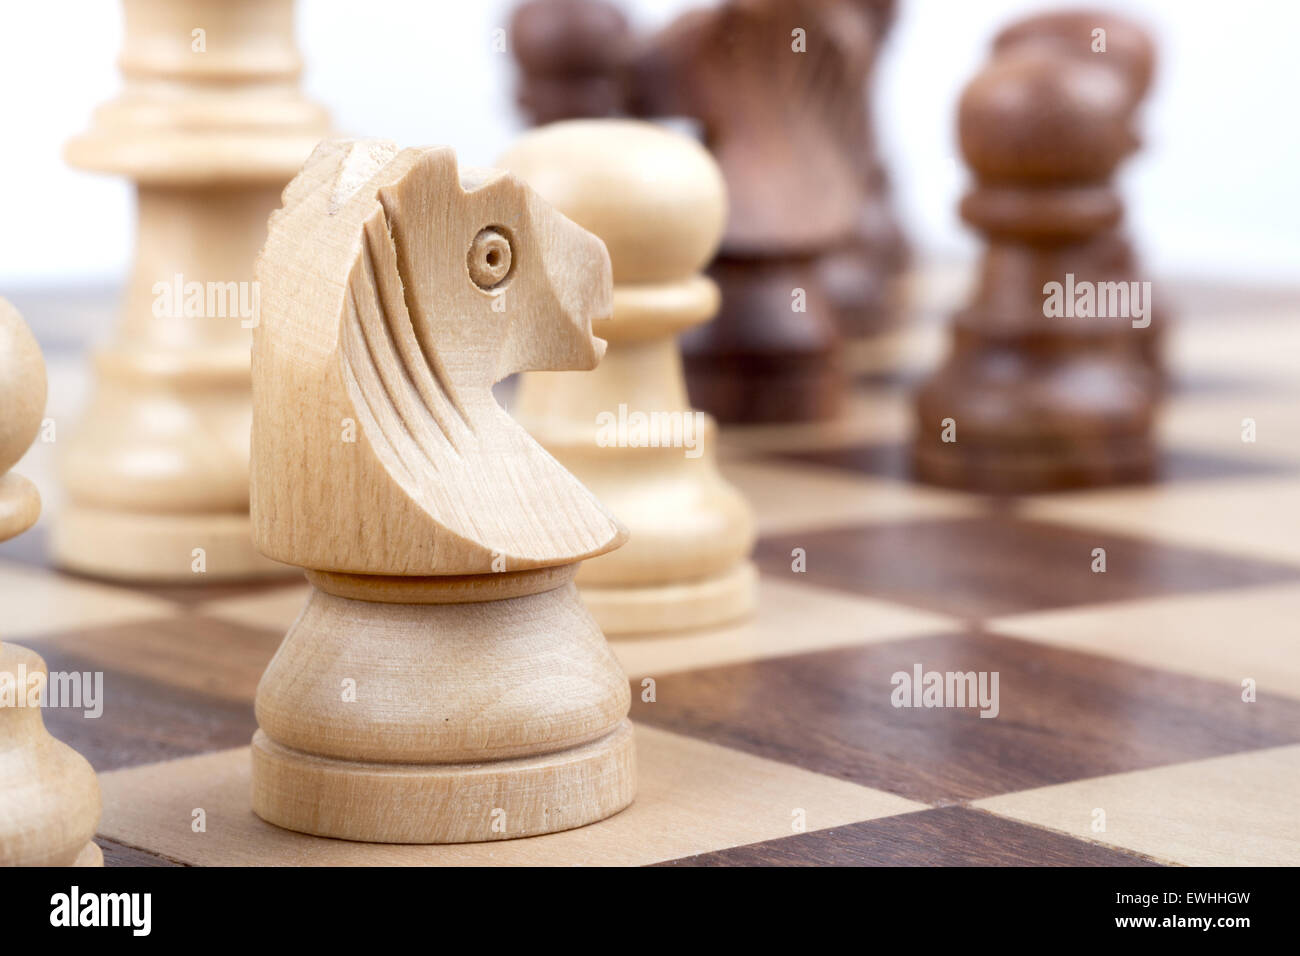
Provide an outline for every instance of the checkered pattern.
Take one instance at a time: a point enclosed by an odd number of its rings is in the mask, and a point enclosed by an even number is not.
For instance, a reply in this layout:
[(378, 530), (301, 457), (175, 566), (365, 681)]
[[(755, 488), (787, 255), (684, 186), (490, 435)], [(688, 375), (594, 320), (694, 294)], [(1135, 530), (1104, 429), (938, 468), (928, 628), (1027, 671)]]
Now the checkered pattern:
[[(1203, 314), (1184, 314), (1170, 346), (1176, 379), (1161, 423), (1167, 471), (1158, 485), (1004, 500), (921, 487), (907, 481), (904, 451), (909, 425), (905, 386), (863, 377), (843, 421), (814, 427), (758, 427), (723, 432), (723, 469), (754, 503), (760, 524), (761, 608), (751, 621), (699, 634), (654, 636), (613, 642), (633, 684), (641, 787), (633, 807), (591, 827), (531, 839), (468, 846), (406, 847), (349, 844), (277, 830), (249, 810), (248, 753), (256, 681), (305, 598), (306, 585), (294, 578), (246, 587), (128, 588), (62, 575), (44, 566), (44, 534), (39, 529), (0, 548), (4, 637), (34, 648), (56, 669), (105, 672), (106, 705), (98, 721), (59, 709), (46, 715), (51, 730), (86, 755), (100, 773), (105, 805), (99, 838), (110, 864), (1089, 864), (1300, 864), (1300, 831), (1293, 804), (1300, 787), (1300, 526), (1300, 332), (1289, 319), (1300, 302), (1219, 290)], [(891, 704), (891, 674), (924, 670), (999, 672), (1000, 714), (983, 720), (974, 709), (898, 709)], [(910, 380), (943, 343), (937, 324), (922, 321), (912, 331), (899, 380)], [(49, 447), (38, 447), (20, 467), (50, 495)], [(52, 362), (55, 408), (62, 382), (79, 374)], [(1244, 418), (1255, 419), (1258, 441), (1241, 442)], [(1106, 573), (1091, 570), (1096, 547), (1106, 550)], [(196, 809), (204, 810), (205, 832), (192, 828)], [(796, 548), (805, 555), (806, 570), (792, 569)]]

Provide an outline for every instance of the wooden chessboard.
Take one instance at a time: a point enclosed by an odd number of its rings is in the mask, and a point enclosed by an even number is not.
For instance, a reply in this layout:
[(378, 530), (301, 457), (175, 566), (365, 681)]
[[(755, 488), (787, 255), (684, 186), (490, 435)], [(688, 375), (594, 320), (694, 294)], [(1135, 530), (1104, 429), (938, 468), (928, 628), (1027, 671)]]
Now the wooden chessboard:
[[(48, 727), (89, 759), (99, 773), (105, 805), (98, 838), (109, 865), (338, 864), (1300, 864), (1300, 640), (1300, 294), (1182, 285), (1168, 355), (1174, 376), (1161, 427), (1166, 472), (1156, 485), (1002, 500), (916, 486), (906, 479), (907, 385), (943, 345), (938, 317), (960, 297), (952, 277), (926, 275), (912, 289), (923, 313), (904, 338), (893, 376), (871, 371), (872, 355), (851, 356), (862, 372), (845, 418), (827, 426), (732, 429), (723, 434), (723, 469), (754, 503), (760, 524), (761, 609), (749, 622), (701, 634), (620, 640), (614, 646), (632, 682), (641, 789), (632, 808), (587, 828), (523, 840), (434, 847), (352, 844), (282, 831), (255, 818), (249, 807), (249, 753), (256, 683), (307, 593), (300, 577), (248, 585), (126, 587), (60, 574), (44, 558), (48, 513), (35, 530), (0, 548), (3, 637), (36, 649), (58, 671), (103, 672), (105, 703), (98, 720), (64, 708), (47, 711)], [(983, 720), (975, 709), (894, 708), (890, 675), (923, 670), (999, 672), (999, 714)], [(58, 420), (79, 390), (80, 360), (51, 353), (51, 413)], [(51, 446), (38, 445), (20, 466), (57, 508)], [(1255, 419), (1258, 441), (1242, 442), (1244, 418)], [(1106, 550), (1106, 573), (1090, 570), (1098, 547)], [(791, 570), (795, 548), (806, 553), (806, 572)], [(1243, 681), (1253, 681), (1258, 699), (1243, 702)], [(653, 678), (654, 702), (643, 701), (645, 678)]]

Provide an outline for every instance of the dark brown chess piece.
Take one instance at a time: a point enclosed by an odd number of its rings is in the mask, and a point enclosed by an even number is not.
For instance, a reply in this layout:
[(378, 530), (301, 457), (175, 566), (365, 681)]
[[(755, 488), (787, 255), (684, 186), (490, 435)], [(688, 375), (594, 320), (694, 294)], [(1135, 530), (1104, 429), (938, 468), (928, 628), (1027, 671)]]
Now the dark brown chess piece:
[[(901, 266), (903, 244), (885, 199), (884, 180), (871, 133), (864, 91), (880, 35), (888, 21), (893, 0), (728, 0), (716, 8), (687, 11), (657, 34), (628, 41), (625, 20), (604, 0), (531, 0), (513, 20), (513, 44), (521, 69), (520, 103), (536, 122), (607, 110), (608, 98), (598, 90), (623, 90), (625, 112), (640, 117), (687, 116), (697, 121), (727, 180), (730, 210), (726, 234), (712, 274), (722, 288), (723, 304), (717, 319), (682, 338), (692, 400), (724, 421), (802, 421), (832, 417), (840, 407), (845, 381), (840, 362), (841, 326), (859, 334), (890, 326), (890, 279)], [(625, 51), (621, 71), (612, 70), (607, 51)], [(567, 30), (584, 38), (573, 45), (562, 39)]]
[[(996, 35), (993, 46), (996, 55), (1029, 44), (1044, 46), (1060, 54), (1079, 58), (1115, 70), (1125, 83), (1130, 95), (1130, 108), (1136, 114), (1150, 90), (1156, 64), (1156, 47), (1150, 33), (1138, 23), (1108, 11), (1096, 9), (1079, 9), (1040, 14), (1014, 22)], [(1145, 329), (1135, 331), (1147, 360), (1157, 372), (1161, 373), (1160, 350), (1169, 319), (1169, 310), (1162, 305), (1157, 308), (1151, 324)], [(1115, 269), (1122, 273), (1137, 274), (1142, 270), (1131, 241), (1123, 229), (1116, 229), (1110, 236)]]
[(1080, 9), (1045, 13), (1015, 21), (997, 34), (992, 45), (995, 55), (1007, 52), (1014, 47), (1029, 43), (1044, 45), (1064, 55), (1074, 56), (1116, 69), (1124, 76), (1132, 98), (1132, 104), (1135, 108), (1149, 91), (1155, 68), (1155, 46), (1150, 34), (1138, 23), (1108, 11)]
[(862, 98), (842, 95), (865, 77), (874, 45), (865, 21), (842, 3), (749, 0), (686, 13), (648, 41), (632, 66), (633, 109), (642, 115), (685, 115), (697, 119), (728, 185), (729, 217), (722, 245), (711, 272), (722, 290), (722, 306), (717, 319), (682, 336), (691, 398), (725, 422), (805, 421), (832, 417), (841, 405), (844, 382), (834, 304), (824, 284), (821, 264), (828, 253), (852, 246), (863, 191), (861, 175), (840, 135), (849, 115)]
[(618, 8), (602, 0), (531, 0), (514, 9), (510, 25), (511, 48), (525, 80), (517, 87), (517, 100), (524, 113), (537, 125), (571, 118), (616, 116), (625, 113), (628, 95), (622, 75), (630, 52), (630, 34), (626, 18)]
[(973, 301), (953, 318), (951, 354), (918, 392), (914, 469), (924, 481), (994, 492), (1026, 492), (1150, 478), (1155, 466), (1152, 426), (1159, 385), (1143, 354), (1139, 330), (1143, 306), (1149, 319), (1149, 291), (1115, 254), (1114, 236), (1123, 208), (1112, 181), (1115, 169), (1134, 147), (1130, 88), (1113, 69), (1039, 45), (1025, 45), (997, 54), (964, 90), (959, 109), (959, 144), (976, 181), (960, 206), (963, 218), (986, 237), (987, 245)]

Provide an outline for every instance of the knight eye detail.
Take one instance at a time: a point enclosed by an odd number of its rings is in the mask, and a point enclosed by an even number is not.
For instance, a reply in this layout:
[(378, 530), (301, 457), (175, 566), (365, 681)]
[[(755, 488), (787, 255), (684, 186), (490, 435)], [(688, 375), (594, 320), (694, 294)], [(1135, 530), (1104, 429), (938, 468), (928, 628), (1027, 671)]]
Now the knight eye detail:
[(513, 261), (512, 247), (507, 231), (502, 226), (489, 226), (480, 230), (471, 243), (467, 257), (467, 266), (471, 279), (481, 290), (490, 291), (500, 286), (511, 272)]

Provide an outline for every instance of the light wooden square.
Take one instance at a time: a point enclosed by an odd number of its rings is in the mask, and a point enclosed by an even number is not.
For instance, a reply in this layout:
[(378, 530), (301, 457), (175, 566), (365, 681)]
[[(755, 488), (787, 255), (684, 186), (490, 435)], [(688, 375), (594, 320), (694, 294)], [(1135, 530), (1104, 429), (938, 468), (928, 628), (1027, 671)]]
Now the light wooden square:
[(133, 621), (155, 619), (176, 613), (176, 606), (169, 601), (126, 589), (92, 582), (8, 561), (0, 561), (0, 606), (2, 613), (0, 639), (31, 639), (57, 633), (96, 628)]
[(1187, 482), (1155, 488), (1128, 488), (1057, 495), (1025, 501), (1021, 513), (1034, 518), (1138, 537), (1155, 538), (1168, 543), (1223, 551), (1250, 558), (1300, 564), (1300, 502), (1294, 477)]
[(844, 527), (848, 525), (970, 515), (981, 511), (980, 499), (968, 495), (887, 479), (861, 475), (835, 468), (799, 464), (791, 465), (745, 460), (725, 463), (724, 475), (735, 484), (754, 508), (760, 535), (781, 534), (794, 531)]
[[(1300, 866), (1300, 820), (1295, 809), (1300, 788), (1300, 744), (1090, 779), (988, 798), (973, 805), (999, 815), (1055, 830), (1075, 837), (1141, 853), (1162, 862), (1200, 866), (1255, 865)], [(1093, 830), (1098, 810), (1104, 812), (1105, 831)]]
[(625, 671), (633, 678), (658, 676), (674, 672), (953, 631), (962, 625), (957, 619), (872, 598), (861, 597), (764, 576), (759, 581), (759, 606), (753, 618), (722, 628), (676, 634), (618, 638), (610, 642)]
[[(405, 846), (355, 843), (314, 837), (280, 829), (257, 818), (250, 809), (249, 750), (243, 748), (103, 774), (100, 779), (104, 800), (101, 836), (181, 862), (199, 865), (544, 865), (641, 865), (792, 835), (799, 820), (811, 831), (926, 809), (900, 797), (669, 732), (637, 726), (639, 792), (633, 805), (615, 816), (583, 828), (525, 839), (465, 845)], [(194, 832), (195, 811), (202, 809), (206, 832)]]
[[(1284, 399), (1272, 394), (1261, 395), (1252, 392), (1247, 394), (1217, 395), (1179, 399), (1163, 410), (1158, 421), (1159, 441), (1163, 447), (1193, 450), (1246, 462), (1300, 464), (1300, 392)], [(1248, 418), (1255, 422), (1255, 442), (1243, 442), (1243, 421)]]
[(1300, 697), (1300, 648), (1296, 622), (1300, 620), (1300, 584), (1239, 589), (1129, 601), (1096, 606), (1010, 616), (992, 620), (988, 626), (994, 632), (1106, 656), (1146, 666), (1175, 671), (1232, 685), (1227, 694), (1240, 695), (1243, 680), (1252, 679), (1258, 693)]
[(235, 597), (227, 597), (203, 602), (195, 608), (197, 613), (253, 628), (282, 634), (286, 633), (304, 607), (311, 590), (310, 586), (304, 582), (300, 585), (292, 585)]

